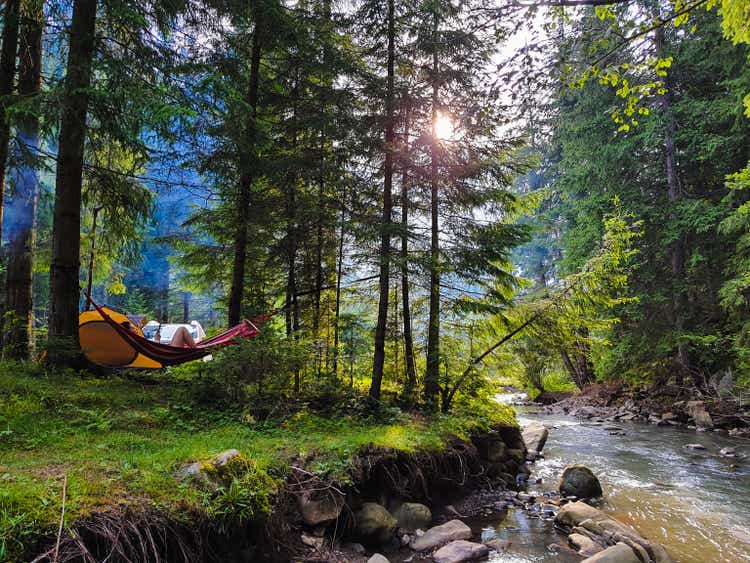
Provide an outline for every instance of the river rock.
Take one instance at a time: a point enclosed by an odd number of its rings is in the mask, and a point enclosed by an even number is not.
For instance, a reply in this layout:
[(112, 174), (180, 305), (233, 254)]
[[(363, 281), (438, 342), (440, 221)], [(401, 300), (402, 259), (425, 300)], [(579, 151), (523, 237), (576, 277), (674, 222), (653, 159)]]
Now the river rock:
[(527, 450), (532, 450), (538, 453), (542, 451), (548, 437), (549, 431), (544, 425), (538, 422), (532, 422), (525, 427), (522, 432), (523, 440), (526, 446)]
[(590, 419), (596, 416), (598, 411), (595, 407), (587, 405), (575, 410), (576, 411), (571, 411), (570, 415), (580, 418), (585, 418)]
[(359, 511), (356, 514), (356, 524), (357, 534), (363, 543), (372, 545), (385, 543), (393, 536), (397, 523), (396, 519), (381, 505), (376, 503), (368, 502), (363, 504)]
[(367, 563), (390, 563), (388, 559), (384, 556), (378, 553), (376, 553), (368, 559)]
[(685, 408), (689, 415), (694, 419), (695, 423), (698, 428), (711, 429), (714, 425), (712, 418), (706, 409), (704, 401), (688, 401)]
[(335, 520), (339, 517), (344, 505), (344, 496), (331, 489), (320, 491), (306, 491), (296, 496), (298, 508), (305, 523), (310, 526), (315, 526)]
[(601, 546), (589, 537), (585, 535), (577, 533), (573, 533), (568, 536), (568, 543), (581, 555), (589, 557), (603, 550)]
[(494, 538), (485, 542), (485, 546), (486, 545), (491, 549), (496, 551), (501, 552), (508, 550), (511, 544), (510, 540), (506, 540), (498, 538)]
[(603, 492), (598, 479), (590, 469), (582, 465), (573, 465), (565, 468), (563, 472), (559, 486), (560, 493), (564, 496), (575, 496), (579, 498), (594, 498), (602, 496)]
[(527, 452), (526, 461), (530, 462), (534, 462), (539, 458), (544, 456), (537, 451), (535, 450), (527, 450)]
[[(635, 554), (634, 549), (648, 554), (645, 559), (660, 563), (672, 563), (671, 559), (662, 546), (645, 539), (632, 528), (610, 517), (601, 511), (583, 502), (579, 501), (567, 504), (561, 508), (554, 521), (566, 531), (588, 536), (602, 546), (609, 546), (619, 542), (632, 546), (628, 548), (636, 558), (635, 562), (640, 560)], [(602, 562), (618, 562), (618, 559), (601, 559)], [(593, 558), (585, 561), (601, 561)], [(612, 551), (610, 555), (619, 553)]]
[(581, 501), (566, 504), (560, 509), (555, 521), (563, 526), (571, 528), (577, 526), (586, 521), (596, 521), (603, 517), (607, 517), (601, 511)]
[(734, 457), (736, 456), (736, 452), (735, 448), (729, 447), (725, 447), (720, 450), (720, 455), (726, 457)]
[(626, 544), (622, 542), (618, 542), (618, 543), (582, 561), (582, 563), (642, 563), (641, 561), (632, 549)]
[(695, 444), (686, 444), (684, 447), (688, 449), (701, 451), (706, 450), (706, 447), (701, 444), (693, 443)]
[(469, 539), (472, 535), (471, 529), (464, 523), (459, 520), (452, 520), (440, 525), (429, 529), (422, 535), (416, 538), (411, 542), (410, 547), (416, 551), (422, 551), (429, 550), (452, 541)]
[(460, 563), (466, 561), (473, 561), (487, 556), (489, 552), (489, 547), (485, 545), (464, 540), (457, 540), (451, 542), (438, 550), (433, 555), (433, 559), (438, 563)]
[(417, 529), (423, 529), (429, 526), (432, 521), (432, 514), (430, 509), (425, 505), (417, 503), (403, 503), (393, 512), (393, 516), (396, 520), (399, 527), (408, 531), (413, 531)]

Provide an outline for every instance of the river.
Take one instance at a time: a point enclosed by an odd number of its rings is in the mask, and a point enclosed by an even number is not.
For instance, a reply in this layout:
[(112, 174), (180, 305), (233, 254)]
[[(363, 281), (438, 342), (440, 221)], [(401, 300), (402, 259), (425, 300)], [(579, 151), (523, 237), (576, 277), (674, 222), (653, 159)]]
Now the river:
[[(542, 479), (541, 484), (529, 485), (530, 492), (540, 494), (554, 489), (564, 466), (575, 463), (587, 465), (599, 478), (605, 492), (600, 508), (614, 517), (635, 527), (643, 536), (663, 544), (678, 563), (736, 563), (750, 560), (750, 442), (721, 435), (713, 432), (701, 433), (678, 427), (661, 427), (640, 423), (615, 423), (626, 435), (612, 435), (604, 427), (613, 424), (596, 425), (565, 416), (534, 414), (529, 408), (517, 407), (519, 422), (524, 425), (536, 419), (551, 428), (543, 458), (533, 465), (533, 477)], [(510, 563), (579, 561), (581, 557), (549, 551), (548, 544), (565, 542), (565, 538), (555, 531), (552, 523), (529, 517), (523, 510), (511, 510), (506, 518), (499, 521), (489, 518), (473, 524), (485, 539), (495, 536), (511, 541), (508, 552), (492, 555), (489, 561)], [(717, 452), (724, 447), (734, 447), (739, 455), (736, 459), (720, 457)], [(689, 450), (684, 445), (697, 443), (706, 446), (706, 451)], [(504, 402), (519, 398), (511, 395), (500, 395), (497, 400)]]

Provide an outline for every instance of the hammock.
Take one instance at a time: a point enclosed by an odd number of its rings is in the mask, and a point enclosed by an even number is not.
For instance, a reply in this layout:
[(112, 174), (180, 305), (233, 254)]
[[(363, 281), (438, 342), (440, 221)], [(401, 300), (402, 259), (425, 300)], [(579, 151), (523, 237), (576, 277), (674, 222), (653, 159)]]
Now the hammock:
[[(177, 347), (152, 341), (137, 333), (122, 326), (121, 322), (111, 317), (115, 316), (107, 309), (98, 305), (87, 295), (91, 303), (101, 317), (120, 339), (119, 345), (131, 349), (134, 354), (133, 359), (141, 356), (159, 365), (136, 365), (131, 362), (105, 363), (109, 367), (158, 367), (176, 365), (202, 358), (212, 353), (216, 350), (237, 343), (240, 338), (251, 338), (257, 336), (260, 332), (257, 325), (265, 322), (275, 314), (273, 312), (257, 318), (252, 321), (247, 320), (213, 337), (200, 342), (195, 348), (185, 347)], [(96, 363), (104, 364), (100, 358), (92, 360)]]

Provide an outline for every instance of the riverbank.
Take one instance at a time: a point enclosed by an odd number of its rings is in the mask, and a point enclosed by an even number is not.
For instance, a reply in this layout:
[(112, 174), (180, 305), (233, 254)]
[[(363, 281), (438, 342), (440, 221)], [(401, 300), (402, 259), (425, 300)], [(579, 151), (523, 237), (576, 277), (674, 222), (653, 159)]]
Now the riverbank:
[[(391, 489), (394, 494), (380, 502), (397, 501), (399, 487), (414, 499), (420, 499), (419, 488), (443, 480), (451, 489), (476, 477), (512, 480), (522, 459), (514, 461), (507, 453), (517, 432), (512, 409), (497, 406), (428, 419), (391, 409), (366, 413), (354, 395), (335, 408), (321, 396), (312, 396), (280, 416), (257, 421), (251, 412), (212, 405), (195, 394), (195, 389), (180, 381), (141, 382), (115, 377), (107, 379), (30, 372), (26, 365), (0, 364), (0, 561), (22, 561), (53, 548), (65, 502), (62, 549), (107, 549), (107, 541), (123, 550), (155, 544), (156, 551), (171, 550), (170, 560), (197, 560), (193, 554), (217, 554), (237, 540), (235, 532), (242, 530), (242, 538), (222, 560), (241, 560), (262, 543), (265, 557), (273, 558), (275, 550), (307, 549), (300, 534), (292, 534), (289, 527), (299, 525), (303, 509), (289, 500), (304, 497), (306, 489), (347, 492), (356, 485), (359, 503)], [(262, 541), (271, 521), (282, 543)], [(319, 533), (316, 525), (302, 524), (301, 530)], [(502, 441), (502, 451), (490, 453)], [(384, 470), (391, 480), (386, 486)]]
[(713, 431), (733, 436), (750, 438), (750, 402), (738, 396), (700, 395), (679, 387), (666, 385), (657, 388), (629, 389), (620, 384), (593, 384), (583, 389), (580, 393), (554, 396), (555, 401), (548, 401), (540, 412), (548, 414), (568, 414), (572, 416), (602, 422), (642, 422), (663, 426), (680, 426), (699, 431)]

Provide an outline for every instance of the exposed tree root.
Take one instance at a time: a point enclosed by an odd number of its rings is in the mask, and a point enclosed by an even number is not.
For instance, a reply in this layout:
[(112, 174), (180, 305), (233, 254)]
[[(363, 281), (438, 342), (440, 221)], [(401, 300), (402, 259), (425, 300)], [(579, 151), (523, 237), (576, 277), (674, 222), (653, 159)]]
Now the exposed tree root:
[(60, 563), (100, 563), (139, 563), (147, 561), (154, 563), (177, 563), (210, 560), (207, 543), (203, 539), (203, 525), (178, 522), (152, 510), (124, 509), (98, 513), (89, 519), (77, 522), (60, 535), (59, 546), (56, 550), (56, 541), (43, 547), (42, 552), (32, 561), (42, 563), (56, 561)]

